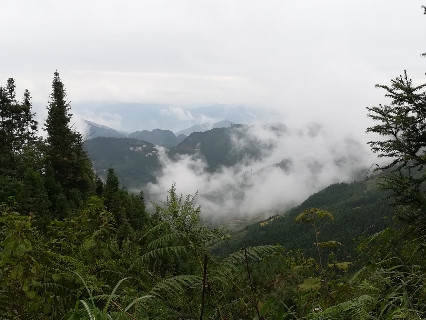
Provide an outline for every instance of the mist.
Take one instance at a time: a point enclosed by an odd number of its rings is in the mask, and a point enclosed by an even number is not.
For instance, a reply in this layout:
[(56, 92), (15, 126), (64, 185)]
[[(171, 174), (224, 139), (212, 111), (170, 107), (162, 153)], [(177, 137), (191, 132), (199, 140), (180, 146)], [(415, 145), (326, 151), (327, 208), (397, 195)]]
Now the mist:
[(232, 167), (221, 167), (214, 172), (209, 172), (207, 164), (201, 155), (181, 155), (173, 159), (169, 157), (165, 149), (159, 148), (159, 155), (163, 170), (157, 174), (157, 183), (147, 185), (147, 192), (154, 199), (164, 199), (167, 190), (175, 183), (177, 192), (184, 195), (197, 193), (197, 200), (204, 218), (209, 221), (225, 221), (229, 219), (255, 217), (266, 217), (279, 213), (302, 202), (310, 195), (333, 183), (340, 182), (350, 182), (365, 176), (369, 167), (378, 161), (371, 152), (362, 137), (355, 137), (348, 127), (346, 131), (334, 126), (311, 122), (306, 124), (291, 125), (279, 123), (272, 125), (263, 125), (259, 124), (244, 128), (246, 135), (234, 134), (232, 138), (233, 148), (240, 150), (250, 145), (254, 145), (261, 151), (257, 157), (247, 158)]

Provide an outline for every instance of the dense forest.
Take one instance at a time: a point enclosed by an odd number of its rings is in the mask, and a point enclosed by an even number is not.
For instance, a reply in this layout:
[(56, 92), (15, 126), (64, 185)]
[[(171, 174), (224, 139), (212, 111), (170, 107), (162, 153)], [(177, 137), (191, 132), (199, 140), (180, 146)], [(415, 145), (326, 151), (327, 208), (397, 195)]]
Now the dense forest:
[[(21, 100), (17, 99), (16, 81), (10, 77), (0, 92), (0, 319), (300, 319), (426, 319), (426, 84), (415, 85), (405, 72), (386, 85), (379, 85), (391, 103), (367, 108), (367, 116), (375, 122), (367, 131), (380, 139), (369, 142), (372, 151), (389, 161), (377, 169), (377, 175), (349, 184), (335, 184), (312, 196), (299, 206), (281, 215), (272, 217), (234, 233), (205, 226), (195, 195), (179, 195), (173, 184), (162, 202), (154, 203), (153, 209), (147, 209), (143, 193), (131, 193), (121, 187), (117, 173), (112, 169), (107, 170), (104, 180), (98, 177), (84, 148), (81, 134), (74, 130), (71, 123), (71, 108), (59, 72), (54, 72), (47, 119), (42, 127), (35, 121), (30, 94), (26, 89)], [(155, 152), (153, 145), (140, 143), (142, 152)], [(239, 161), (232, 158), (217, 159), (217, 163)], [(142, 170), (153, 171), (157, 164), (153, 162)], [(42, 139), (39, 130), (46, 131)]]

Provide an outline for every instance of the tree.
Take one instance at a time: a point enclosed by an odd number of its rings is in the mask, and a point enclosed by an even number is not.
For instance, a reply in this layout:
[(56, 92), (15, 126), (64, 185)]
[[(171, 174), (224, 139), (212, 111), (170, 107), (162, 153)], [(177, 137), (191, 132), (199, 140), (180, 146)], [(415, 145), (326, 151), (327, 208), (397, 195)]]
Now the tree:
[(16, 86), (13, 78), (8, 78), (6, 87), (0, 87), (0, 173), (5, 174), (19, 176), (21, 172), (17, 172), (19, 162), (18, 155), (22, 156), (30, 147), (34, 147), (36, 141), (37, 123), (34, 119), (34, 114), (31, 110), (31, 97), (29, 91), (25, 90), (23, 101), (21, 103), (16, 100)]
[(395, 205), (399, 207), (396, 215), (409, 226), (411, 230), (418, 232), (426, 232), (426, 174), (424, 169), (426, 164), (426, 84), (416, 85), (408, 77), (406, 71), (404, 74), (391, 81), (391, 85), (376, 85), (386, 91), (385, 97), (392, 99), (390, 105), (381, 105), (367, 109), (369, 117), (374, 120), (377, 124), (366, 129), (368, 133), (375, 133), (385, 138), (369, 142), (372, 151), (383, 157), (391, 159), (389, 163), (377, 169), (390, 172), (382, 178), (382, 187), (390, 192)]
[(45, 130), (47, 131), (46, 150), (47, 163), (50, 168), (54, 178), (61, 186), (66, 196), (70, 202), (77, 206), (92, 193), (94, 185), (94, 175), (90, 161), (83, 148), (82, 139), (81, 134), (73, 130), (70, 124), (72, 115), (70, 111), (70, 105), (66, 98), (66, 91), (57, 71), (55, 72), (52, 84), (52, 91), (48, 107), (48, 115), (45, 125)]

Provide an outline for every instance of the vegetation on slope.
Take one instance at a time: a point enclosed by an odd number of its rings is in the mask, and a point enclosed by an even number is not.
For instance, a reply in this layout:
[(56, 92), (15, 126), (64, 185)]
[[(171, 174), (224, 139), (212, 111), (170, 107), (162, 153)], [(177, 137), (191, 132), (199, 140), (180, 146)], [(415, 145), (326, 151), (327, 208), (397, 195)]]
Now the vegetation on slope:
[(143, 184), (150, 182), (155, 182), (156, 177), (156, 173), (160, 168), (160, 163), (158, 157), (158, 151), (153, 144), (148, 142), (130, 138), (111, 138), (99, 137), (85, 141), (84, 147), (92, 161), (95, 172), (101, 177), (105, 179), (109, 168), (113, 168), (121, 180), (122, 185), (130, 189), (134, 188), (139, 190)]
[(312, 242), (313, 232), (309, 226), (298, 224), (294, 222), (295, 217), (305, 210), (312, 208), (319, 208), (334, 213), (334, 222), (319, 222), (319, 228), (321, 235), (340, 242), (342, 246), (339, 251), (339, 255), (353, 256), (355, 249), (360, 237), (367, 237), (395, 224), (393, 220), (393, 208), (389, 206), (389, 201), (385, 199), (386, 193), (377, 187), (378, 177), (374, 176), (363, 181), (333, 184), (310, 197), (298, 206), (293, 208), (282, 215), (273, 216), (266, 220), (252, 224), (240, 231), (227, 243), (218, 248), (219, 252), (231, 252), (241, 247), (271, 244), (280, 244), (290, 251), (302, 248), (310, 252), (315, 249)]

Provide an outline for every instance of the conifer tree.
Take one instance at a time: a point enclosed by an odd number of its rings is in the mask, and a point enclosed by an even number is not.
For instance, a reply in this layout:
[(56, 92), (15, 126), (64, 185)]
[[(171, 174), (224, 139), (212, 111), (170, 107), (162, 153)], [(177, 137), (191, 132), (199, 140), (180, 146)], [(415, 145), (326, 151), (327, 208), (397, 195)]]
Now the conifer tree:
[(34, 114), (31, 109), (31, 97), (29, 91), (25, 90), (23, 102), (19, 103), (16, 99), (16, 86), (13, 78), (8, 78), (6, 87), (0, 87), (0, 164), (2, 174), (15, 175), (19, 176), (17, 169), (17, 155), (22, 155), (27, 148), (33, 146), (37, 140), (36, 134), (37, 132), (37, 123), (34, 119)]
[(59, 183), (68, 199), (75, 205), (79, 206), (84, 199), (91, 194), (94, 184), (94, 175), (92, 170), (91, 163), (83, 148), (82, 137), (79, 133), (73, 130), (70, 123), (72, 115), (70, 105), (66, 98), (66, 91), (57, 71), (55, 71), (52, 85), (52, 91), (48, 107), (48, 115), (45, 125), (45, 130), (47, 131), (46, 150), (47, 163), (49, 168), (48, 172), (52, 173), (55, 180)]
[(423, 235), (426, 230), (426, 174), (425, 170), (426, 162), (426, 84), (414, 85), (412, 80), (408, 78), (407, 73), (391, 81), (391, 85), (376, 85), (386, 91), (386, 97), (391, 99), (390, 105), (383, 105), (367, 108), (369, 112), (368, 116), (376, 122), (375, 126), (368, 127), (366, 131), (380, 135), (383, 139), (370, 141), (369, 144), (373, 152), (377, 153), (379, 157), (389, 158), (391, 160), (388, 164), (378, 168), (380, 170), (390, 170), (390, 172), (382, 178), (382, 186), (391, 192), (394, 205), (398, 206), (397, 215), (402, 221), (406, 223), (410, 230)]

